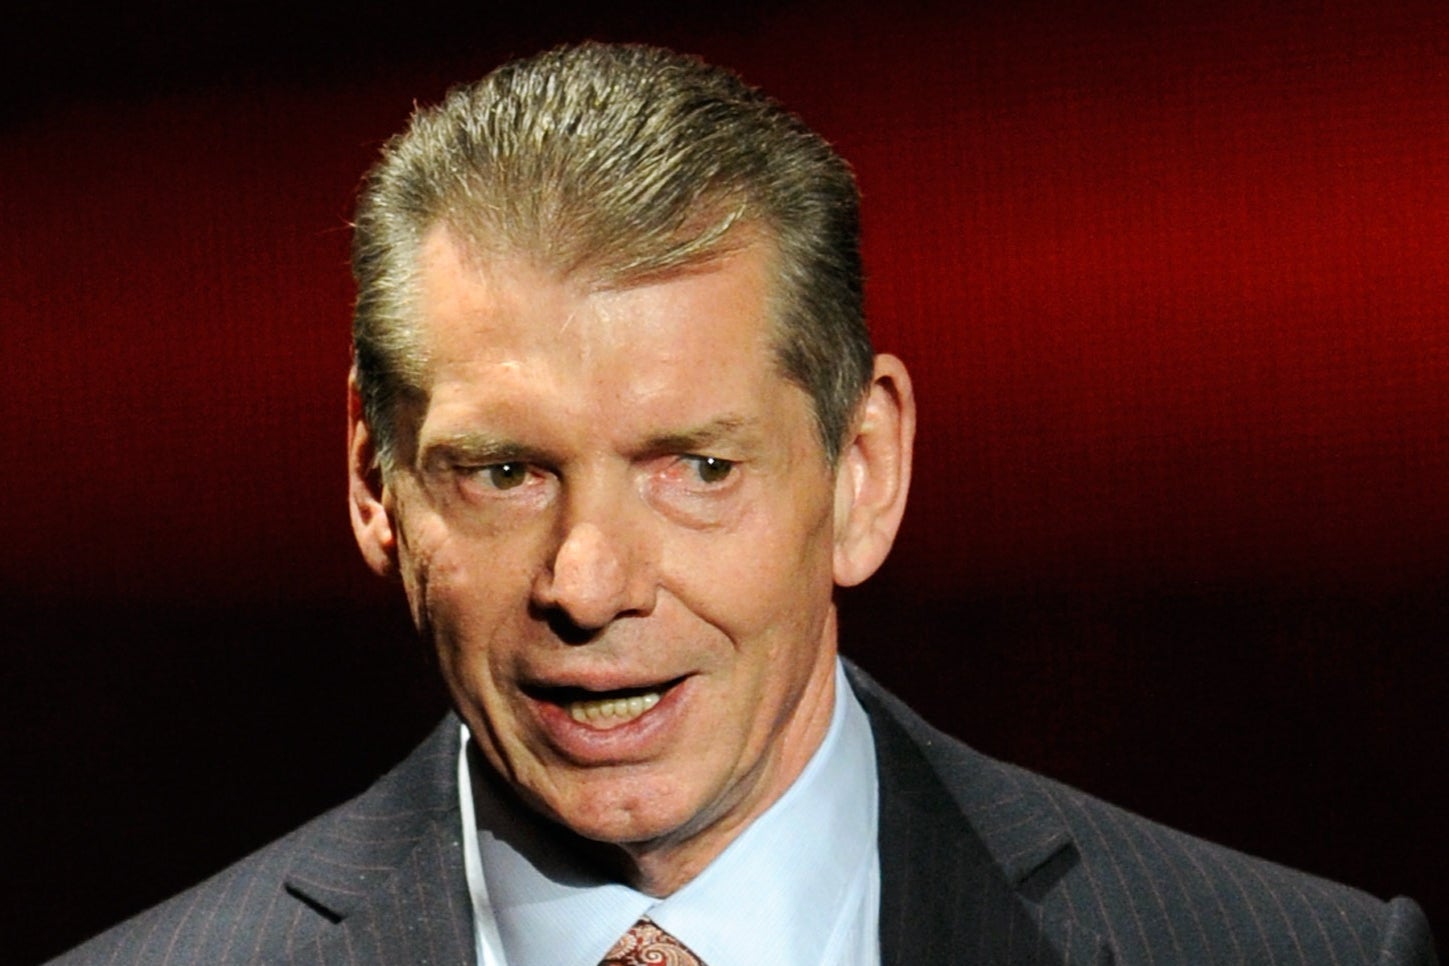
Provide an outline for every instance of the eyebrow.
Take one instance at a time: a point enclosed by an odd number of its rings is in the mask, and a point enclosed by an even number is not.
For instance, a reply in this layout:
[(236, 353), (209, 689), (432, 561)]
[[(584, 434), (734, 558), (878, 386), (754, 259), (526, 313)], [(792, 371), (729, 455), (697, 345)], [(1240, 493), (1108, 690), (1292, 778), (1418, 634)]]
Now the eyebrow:
[(740, 415), (729, 414), (715, 418), (701, 425), (655, 435), (648, 438), (645, 445), (646, 450), (658, 452), (691, 452), (709, 449), (725, 441), (750, 448), (758, 444), (757, 422)]
[(425, 442), (419, 453), (419, 464), (424, 467), (435, 466), (442, 460), (473, 465), (513, 462), (546, 463), (549, 455), (544, 451), (510, 438), (474, 431), (461, 431), (440, 436)]
[[(436, 469), (442, 462), (476, 466), (512, 462), (551, 465), (557, 455), (548, 450), (521, 442), (514, 438), (473, 430), (444, 433), (423, 442), (418, 453), (419, 467)], [(758, 421), (741, 415), (727, 414), (692, 427), (658, 433), (647, 437), (639, 448), (641, 452), (654, 454), (703, 452), (728, 441), (747, 456), (759, 447)]]

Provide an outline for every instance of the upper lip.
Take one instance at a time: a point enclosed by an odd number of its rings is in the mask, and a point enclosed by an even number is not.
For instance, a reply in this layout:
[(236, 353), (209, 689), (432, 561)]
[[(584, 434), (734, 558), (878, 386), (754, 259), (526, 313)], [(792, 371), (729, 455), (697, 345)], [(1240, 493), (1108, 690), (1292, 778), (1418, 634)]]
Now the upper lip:
[(528, 696), (558, 704), (609, 696), (625, 697), (650, 692), (667, 691), (682, 682), (688, 675), (666, 678), (623, 675), (616, 672), (606, 674), (529, 680), (521, 682), (520, 687)]

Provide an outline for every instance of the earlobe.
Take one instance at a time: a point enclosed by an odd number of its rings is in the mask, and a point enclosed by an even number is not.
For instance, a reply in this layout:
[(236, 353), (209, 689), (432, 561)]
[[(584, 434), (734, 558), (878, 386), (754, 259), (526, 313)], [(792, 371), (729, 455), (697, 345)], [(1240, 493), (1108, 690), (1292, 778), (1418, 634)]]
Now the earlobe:
[(368, 566), (380, 575), (390, 576), (396, 572), (396, 538), (385, 496), (385, 488), (377, 461), (374, 439), (364, 417), (355, 371), (348, 378), (348, 444), (349, 511), (355, 538)]
[(834, 579), (839, 586), (853, 586), (870, 577), (882, 564), (895, 540), (905, 507), (909, 487), (916, 415), (910, 378), (901, 360), (891, 355), (877, 356), (871, 385), (860, 406), (852, 436), (842, 450), (836, 476), (835, 513)]

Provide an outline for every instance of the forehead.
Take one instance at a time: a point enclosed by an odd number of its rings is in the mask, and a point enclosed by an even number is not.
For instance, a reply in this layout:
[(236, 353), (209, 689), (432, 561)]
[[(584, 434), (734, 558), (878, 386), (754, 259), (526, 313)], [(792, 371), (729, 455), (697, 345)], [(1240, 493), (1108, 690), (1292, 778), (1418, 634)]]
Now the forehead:
[(688, 266), (616, 282), (605, 273), (583, 269), (566, 273), (551, 266), (544, 257), (514, 252), (480, 252), (442, 225), (428, 232), (419, 253), (417, 313), (421, 355), (434, 369), (450, 361), (447, 349), (484, 349), (489, 342), (573, 343), (583, 349), (611, 334), (627, 339), (640, 349), (649, 341), (702, 342), (718, 348), (733, 344), (753, 350), (773, 343), (775, 245), (757, 232), (743, 233), (716, 255)]
[(772, 246), (753, 239), (704, 264), (630, 285), (602, 286), (578, 275), (563, 277), (531, 258), (514, 255), (475, 256), (444, 229), (429, 234), (420, 254), (418, 297), (421, 348), (427, 361), (422, 388), (428, 400), (429, 422), (461, 420), (519, 410), (580, 415), (601, 414), (621, 427), (649, 420), (663, 424), (671, 413), (683, 421), (717, 419), (722, 408), (759, 411), (779, 403), (785, 390), (800, 391), (781, 375), (774, 350), (771, 297)]

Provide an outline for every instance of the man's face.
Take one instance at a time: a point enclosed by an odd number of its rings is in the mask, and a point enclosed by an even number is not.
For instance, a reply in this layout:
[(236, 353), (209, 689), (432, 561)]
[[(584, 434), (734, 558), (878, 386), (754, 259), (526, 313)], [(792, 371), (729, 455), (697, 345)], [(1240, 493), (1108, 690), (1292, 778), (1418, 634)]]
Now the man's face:
[(435, 645), (450, 694), (489, 761), (532, 806), (588, 838), (621, 845), (632, 855), (676, 851), (683, 865), (702, 865), (790, 784), (817, 745), (832, 713), (835, 642), (832, 560), (836, 480), (823, 455), (807, 394), (777, 372), (766, 311), (771, 249), (759, 241), (699, 270), (624, 289), (600, 290), (544, 272), (522, 258), (474, 262), (440, 229), (430, 237), (422, 259), (420, 312), (430, 371), (411, 462), (389, 474), (382, 499), (396, 542), (395, 556), (416, 621)]

